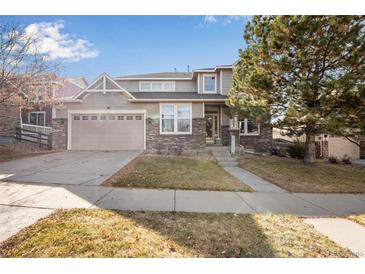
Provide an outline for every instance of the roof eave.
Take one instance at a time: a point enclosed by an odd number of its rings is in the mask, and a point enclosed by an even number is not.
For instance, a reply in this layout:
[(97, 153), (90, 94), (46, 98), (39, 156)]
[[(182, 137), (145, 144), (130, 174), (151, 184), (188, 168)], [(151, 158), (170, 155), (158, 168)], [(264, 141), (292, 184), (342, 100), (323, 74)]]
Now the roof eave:
[(184, 102), (225, 102), (226, 99), (188, 99), (178, 99), (168, 98), (166, 99), (130, 99), (127, 101), (134, 102), (177, 102), (175, 101)]

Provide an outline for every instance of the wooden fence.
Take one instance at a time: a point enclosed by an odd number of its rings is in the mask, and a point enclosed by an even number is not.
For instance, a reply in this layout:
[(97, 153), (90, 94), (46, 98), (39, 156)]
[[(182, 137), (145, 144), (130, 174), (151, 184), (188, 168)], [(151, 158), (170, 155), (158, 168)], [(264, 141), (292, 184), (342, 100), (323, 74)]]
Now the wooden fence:
[(33, 143), (38, 144), (40, 148), (45, 147), (49, 148), (47, 149), (52, 149), (52, 134), (49, 133), (47, 134), (41, 132), (25, 129), (17, 126), (16, 131), (16, 139), (20, 141), (24, 141)]

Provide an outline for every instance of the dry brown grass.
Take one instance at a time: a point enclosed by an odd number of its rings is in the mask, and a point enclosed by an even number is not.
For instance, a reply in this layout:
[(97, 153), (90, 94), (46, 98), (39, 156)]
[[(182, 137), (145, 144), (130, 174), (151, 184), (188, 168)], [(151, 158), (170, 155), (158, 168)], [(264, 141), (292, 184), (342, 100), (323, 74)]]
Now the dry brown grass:
[(291, 192), (307, 192), (330, 193), (365, 193), (365, 169), (342, 164), (333, 164), (319, 161), (313, 164), (306, 164), (301, 160), (272, 156), (261, 156), (251, 155), (240, 158), (240, 166), (273, 183)]
[(97, 209), (75, 209), (64, 211), (58, 211), (23, 230), (0, 245), (0, 256), (7, 257), (312, 257), (354, 257), (351, 252), (337, 245), (326, 237), (319, 233), (311, 226), (303, 222), (301, 218), (287, 215), (251, 215), (229, 214), (203, 214), (144, 212), (125, 212)]
[(365, 214), (361, 214), (363, 215), (352, 215), (348, 216), (348, 220), (349, 219), (365, 227)]
[(105, 184), (117, 187), (155, 188), (180, 189), (207, 190), (242, 191), (250, 191), (250, 188), (230, 175), (214, 161), (200, 158), (185, 157), (177, 156), (148, 156), (144, 155), (136, 159), (113, 175)]
[(49, 153), (52, 151), (49, 151), (37, 149), (33, 147), (24, 145), (25, 144), (19, 143), (21, 144), (0, 145), (0, 163), (14, 160), (24, 158), (40, 155)]

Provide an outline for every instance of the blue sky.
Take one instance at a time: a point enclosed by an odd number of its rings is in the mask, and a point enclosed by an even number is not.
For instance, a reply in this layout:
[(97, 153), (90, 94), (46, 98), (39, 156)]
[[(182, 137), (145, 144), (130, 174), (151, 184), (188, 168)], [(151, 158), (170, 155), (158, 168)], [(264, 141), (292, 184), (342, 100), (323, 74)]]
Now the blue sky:
[[(39, 46), (57, 62), (62, 62), (62, 75), (71, 76), (84, 75), (89, 82), (102, 72), (106, 72), (112, 76), (165, 71), (174, 71), (174, 67), (179, 71), (186, 71), (189, 64), (192, 69), (232, 63), (238, 58), (238, 49), (244, 47), (243, 34), (244, 24), (248, 17), (234, 16), (16, 16), (10, 18), (43, 37), (45, 41)], [(3, 20), (10, 19), (2, 16)]]

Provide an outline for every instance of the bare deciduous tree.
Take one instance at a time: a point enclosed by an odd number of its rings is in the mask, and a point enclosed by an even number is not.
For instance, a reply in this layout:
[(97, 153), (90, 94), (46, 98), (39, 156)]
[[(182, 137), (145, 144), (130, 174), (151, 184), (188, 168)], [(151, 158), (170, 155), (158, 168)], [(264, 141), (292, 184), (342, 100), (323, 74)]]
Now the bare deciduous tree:
[(48, 102), (54, 99), (53, 93), (44, 91), (52, 91), (51, 86), (57, 78), (56, 71), (57, 73), (59, 65), (54, 63), (50, 62), (48, 56), (39, 52), (37, 40), (40, 38), (29, 35), (23, 27), (12, 22), (0, 23), (0, 104), (8, 105), (27, 106), (31, 105), (36, 100), (41, 86), (42, 94), (42, 102)]

